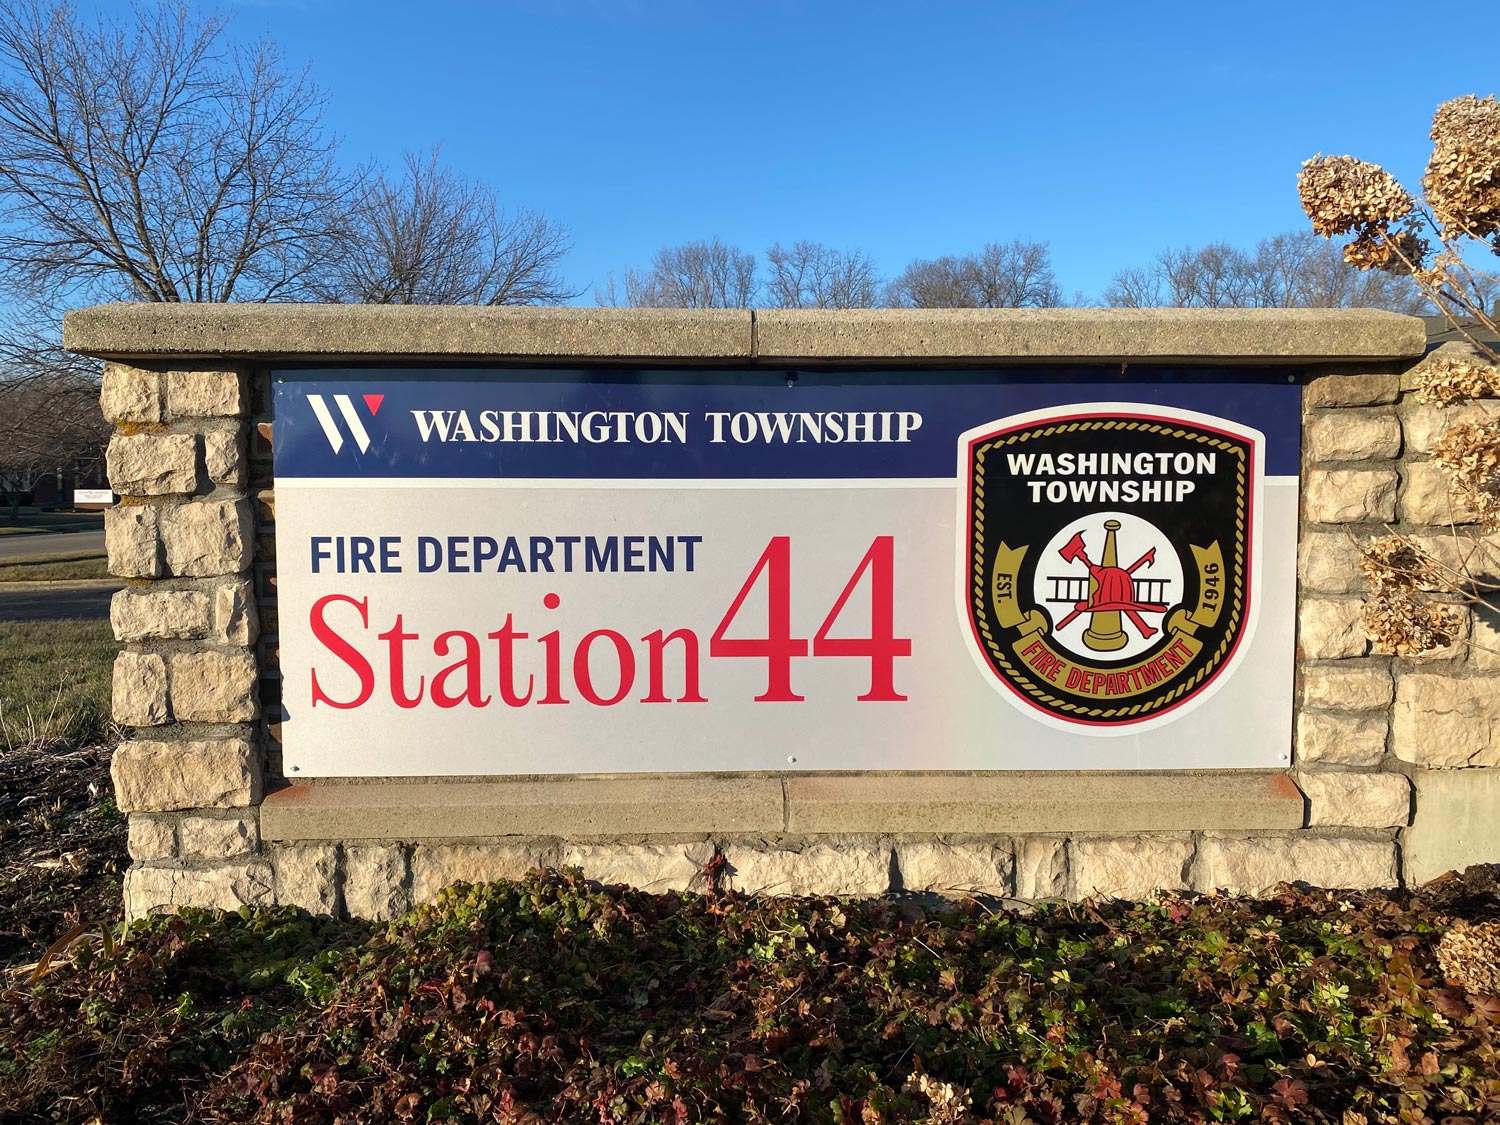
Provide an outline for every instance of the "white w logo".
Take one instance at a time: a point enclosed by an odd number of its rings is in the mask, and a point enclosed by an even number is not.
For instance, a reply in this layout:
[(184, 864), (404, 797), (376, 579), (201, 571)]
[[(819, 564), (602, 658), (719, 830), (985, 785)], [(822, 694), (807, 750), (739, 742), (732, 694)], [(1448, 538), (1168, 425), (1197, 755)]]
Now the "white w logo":
[[(356, 412), (349, 395), (339, 394), (332, 397), (360, 452), (366, 453), (372, 443), (367, 430)], [(308, 393), (307, 400), (335, 454), (339, 453), (344, 444), (344, 438), (322, 395)]]

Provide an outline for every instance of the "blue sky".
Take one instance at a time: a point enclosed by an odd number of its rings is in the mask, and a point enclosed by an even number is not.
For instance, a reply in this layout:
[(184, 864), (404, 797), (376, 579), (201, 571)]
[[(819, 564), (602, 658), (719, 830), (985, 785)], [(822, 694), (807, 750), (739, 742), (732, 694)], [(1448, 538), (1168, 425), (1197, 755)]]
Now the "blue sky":
[(1223, 239), (1243, 243), (1304, 224), (1293, 186), (1300, 161), (1322, 150), (1379, 160), (1413, 186), (1425, 161), (1431, 111), (1445, 98), (1500, 89), (1500, 69), (1479, 36), (1450, 45), (1412, 27), (1411, 6), (1392, 3), (931, 3), (663, 0), (427, 0), (254, 0), (235, 9), (234, 34), (271, 36), (295, 63), (306, 62), (331, 99), (329, 118), (352, 160), (398, 161), (402, 151), (440, 144), (450, 165), (495, 184), (509, 203), (537, 208), (569, 227), (574, 245), (564, 270), (577, 289), (600, 283), (607, 272), (645, 263), (660, 245), (716, 235), (760, 254), (772, 241), (805, 238), (866, 250), (889, 277), (914, 257), (964, 252), (995, 238), (1049, 240), (1063, 290), (1096, 299), (1118, 268), (1144, 264), (1160, 249)]

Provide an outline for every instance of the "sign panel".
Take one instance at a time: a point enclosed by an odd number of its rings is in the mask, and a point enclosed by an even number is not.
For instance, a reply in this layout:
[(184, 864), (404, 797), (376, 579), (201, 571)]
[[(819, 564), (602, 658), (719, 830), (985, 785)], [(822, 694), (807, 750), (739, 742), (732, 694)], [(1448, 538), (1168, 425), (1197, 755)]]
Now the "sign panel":
[(276, 375), (277, 540), (284, 763), (291, 776), (402, 776), (674, 771), (1130, 769), (1276, 767), (1290, 760), (1300, 388), (1279, 376), (1213, 371), (1123, 377), (1087, 372), (429, 371), (352, 370), (285, 371)]

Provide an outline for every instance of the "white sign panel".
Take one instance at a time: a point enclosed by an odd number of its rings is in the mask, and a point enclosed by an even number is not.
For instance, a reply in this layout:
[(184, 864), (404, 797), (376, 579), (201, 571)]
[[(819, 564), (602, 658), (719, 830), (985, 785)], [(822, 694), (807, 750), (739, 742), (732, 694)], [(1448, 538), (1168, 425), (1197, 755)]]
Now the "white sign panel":
[(1233, 373), (1137, 384), (1010, 372), (1004, 378), (952, 374), (597, 373), (343, 370), (279, 374), (276, 402), (278, 584), (285, 768), (290, 776), (495, 775), (657, 771), (1047, 770), (1277, 767), (1289, 761), (1295, 594), (1299, 388)]

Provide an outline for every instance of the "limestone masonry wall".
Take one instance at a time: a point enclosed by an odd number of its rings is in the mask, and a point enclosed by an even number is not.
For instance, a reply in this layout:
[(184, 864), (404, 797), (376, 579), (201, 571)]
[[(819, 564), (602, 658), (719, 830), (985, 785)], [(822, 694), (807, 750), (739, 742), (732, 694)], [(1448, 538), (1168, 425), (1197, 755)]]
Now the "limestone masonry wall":
[[(587, 341), (608, 337), (608, 359), (692, 358), (694, 333), (712, 333), (704, 360), (746, 364), (774, 355), (774, 323), (794, 356), (1019, 362), (1142, 355), (1191, 363), (1259, 362), (1305, 380), (1297, 708), (1293, 769), (1287, 774), (1035, 775), (569, 779), (288, 784), (280, 774), (270, 370), (282, 357), (406, 354), (347, 334), (316, 350), (298, 320), (278, 344), (274, 320), (315, 314), (251, 311), (215, 336), (187, 310), (155, 313), (114, 306), (69, 320), (68, 346), (107, 358), (101, 404), (115, 431), (108, 450), (109, 479), (123, 501), (106, 515), (110, 571), (130, 581), (114, 598), (114, 718), (131, 732), (114, 757), (117, 801), (129, 818), (128, 913), (183, 906), (291, 903), (322, 913), (388, 918), (453, 881), (515, 876), (536, 865), (579, 865), (590, 878), (660, 890), (699, 887), (705, 865), (721, 854), (729, 885), (754, 893), (981, 893), (1003, 898), (1143, 896), (1159, 888), (1260, 893), (1284, 879), (1355, 888), (1425, 880), (1453, 867), (1500, 856), (1500, 623), (1471, 614), (1463, 643), (1417, 659), (1374, 652), (1365, 631), (1354, 543), (1395, 526), (1455, 558), (1446, 484), (1428, 458), (1451, 413), (1410, 399), (1422, 349), (1420, 321), (1371, 313), (1202, 318), (1183, 313), (1027, 318), (1004, 314), (789, 318), (778, 312), (758, 337), (754, 317), (643, 314), (635, 322), (595, 310), (543, 310), (528, 320), (467, 309), (461, 348), (435, 329), (432, 310), (412, 313), (434, 361), (457, 354), (494, 361), (600, 355)], [(399, 336), (402, 320), (380, 309), (382, 332)], [(585, 332), (589, 315), (609, 329)], [(537, 340), (567, 339), (548, 351)]]

